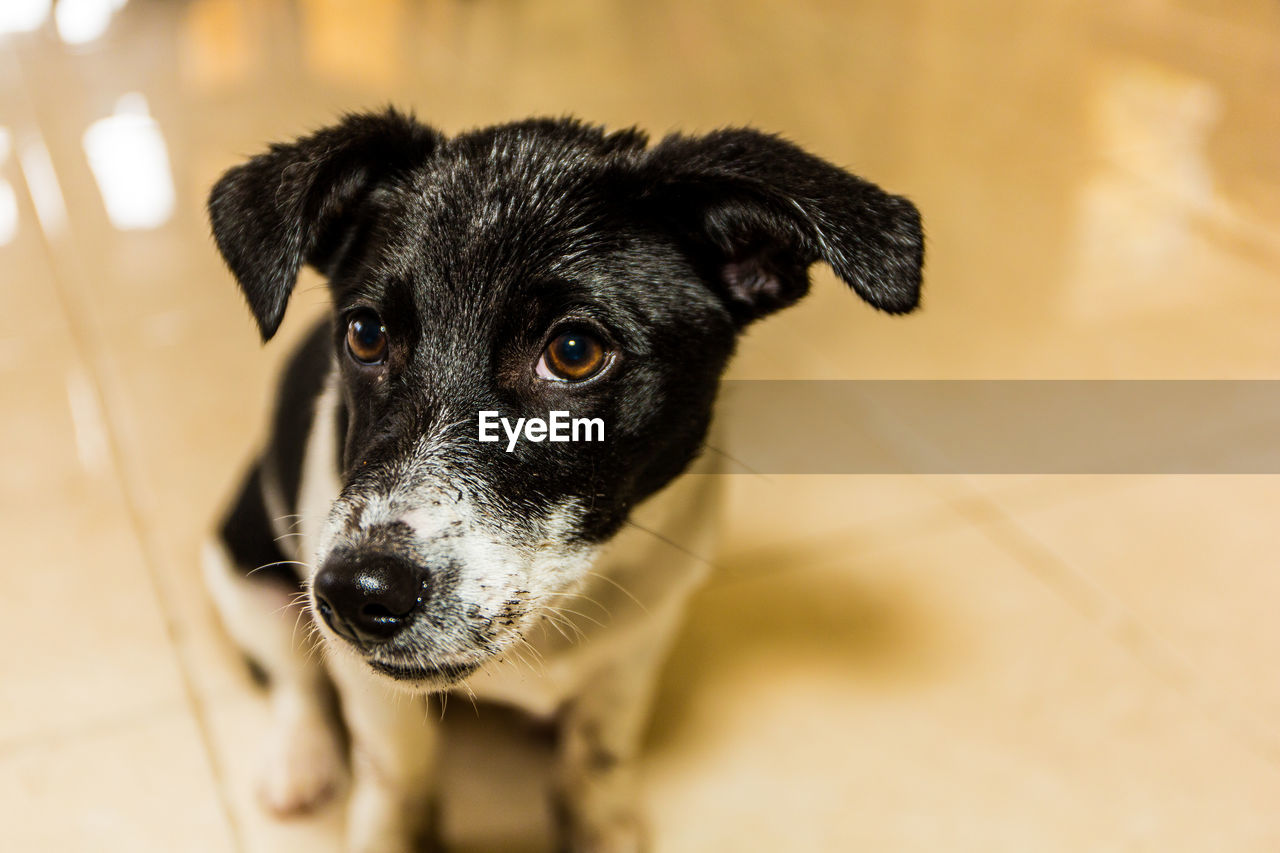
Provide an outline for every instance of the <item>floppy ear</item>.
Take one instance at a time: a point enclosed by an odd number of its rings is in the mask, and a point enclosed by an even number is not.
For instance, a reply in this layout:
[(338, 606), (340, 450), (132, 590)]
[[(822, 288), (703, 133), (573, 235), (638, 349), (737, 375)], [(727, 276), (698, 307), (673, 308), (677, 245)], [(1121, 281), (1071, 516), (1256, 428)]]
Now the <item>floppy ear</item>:
[(338, 124), (288, 144), (274, 144), (268, 152), (228, 171), (212, 189), (207, 205), (217, 246), (243, 291), (265, 342), (276, 333), (302, 264), (309, 263), (326, 273), (349, 231), (355, 211), (374, 188), (423, 162), (444, 139), (438, 132), (391, 108), (381, 113), (348, 115)]
[(794, 303), (809, 291), (808, 266), (822, 259), (869, 304), (889, 313), (906, 313), (918, 305), (924, 252), (920, 215), (910, 200), (890, 194), (776, 136), (747, 129), (726, 129), (702, 137), (670, 136), (645, 154), (647, 195), (659, 205), (658, 215), (672, 222), (704, 262), (739, 326)]

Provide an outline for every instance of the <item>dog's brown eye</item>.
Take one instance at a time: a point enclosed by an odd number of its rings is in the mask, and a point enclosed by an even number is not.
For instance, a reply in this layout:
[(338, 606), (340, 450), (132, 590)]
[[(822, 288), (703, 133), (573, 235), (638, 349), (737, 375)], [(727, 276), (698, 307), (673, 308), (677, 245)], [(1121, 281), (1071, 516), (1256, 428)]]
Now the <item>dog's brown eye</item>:
[(349, 319), (347, 335), (347, 343), (349, 351), (356, 360), (365, 364), (376, 364), (382, 362), (385, 358), (388, 347), (386, 330), (379, 316), (371, 310), (361, 309), (354, 313)]
[(565, 381), (581, 381), (597, 373), (605, 363), (606, 351), (602, 343), (591, 334), (578, 330), (563, 332), (553, 339), (546, 347), (536, 369), (537, 374), (544, 378)]

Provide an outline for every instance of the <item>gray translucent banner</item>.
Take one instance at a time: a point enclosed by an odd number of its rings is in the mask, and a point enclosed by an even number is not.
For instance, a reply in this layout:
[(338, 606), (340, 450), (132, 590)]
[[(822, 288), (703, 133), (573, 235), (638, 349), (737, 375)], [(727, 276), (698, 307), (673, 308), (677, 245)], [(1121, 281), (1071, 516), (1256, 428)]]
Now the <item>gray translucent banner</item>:
[(1280, 474), (1280, 380), (1142, 381), (779, 381), (729, 380), (722, 387), (712, 452), (727, 458), (730, 472), (773, 474)]

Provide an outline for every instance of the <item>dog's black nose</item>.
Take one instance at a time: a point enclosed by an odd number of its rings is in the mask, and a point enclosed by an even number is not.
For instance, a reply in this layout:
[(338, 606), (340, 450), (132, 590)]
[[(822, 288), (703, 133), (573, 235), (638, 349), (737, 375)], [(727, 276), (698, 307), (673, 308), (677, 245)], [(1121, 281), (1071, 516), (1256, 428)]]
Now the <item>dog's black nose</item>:
[(313, 591), (320, 614), (335, 632), (360, 646), (387, 641), (409, 623), (414, 612), (426, 598), (429, 592), (426, 573), (407, 560), (385, 553), (339, 553), (328, 558), (315, 577)]

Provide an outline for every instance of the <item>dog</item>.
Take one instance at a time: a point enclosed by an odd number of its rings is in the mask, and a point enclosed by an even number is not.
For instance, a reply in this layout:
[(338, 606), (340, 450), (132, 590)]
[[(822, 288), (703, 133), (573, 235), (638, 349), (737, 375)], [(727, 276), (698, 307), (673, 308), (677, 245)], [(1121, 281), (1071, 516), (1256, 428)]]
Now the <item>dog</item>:
[[(213, 236), (266, 342), (276, 333), (303, 263), (327, 277), (333, 313), (304, 339), (286, 365), (269, 434), (204, 554), (206, 581), (228, 632), (270, 684), (272, 728), (260, 791), (269, 808), (284, 815), (315, 808), (351, 777), (346, 843), (351, 851), (401, 851), (432, 838), (436, 729), (423, 704), (434, 694), (455, 690), (515, 706), (556, 726), (554, 805), (566, 850), (643, 850), (647, 838), (634, 796), (634, 767), (655, 681), (687, 600), (707, 573), (721, 477), (681, 477), (705, 448), (719, 381), (745, 327), (806, 295), (811, 265), (822, 260), (867, 303), (891, 315), (912, 311), (919, 302), (924, 248), (916, 207), (776, 136), (747, 128), (666, 137), (654, 144), (636, 128), (612, 132), (571, 119), (530, 119), (448, 137), (401, 111), (359, 113), (235, 166), (218, 180), (207, 201)], [(605, 620), (579, 619), (574, 603), (601, 602)], [(329, 709), (332, 688), (340, 700), (341, 724)]]

